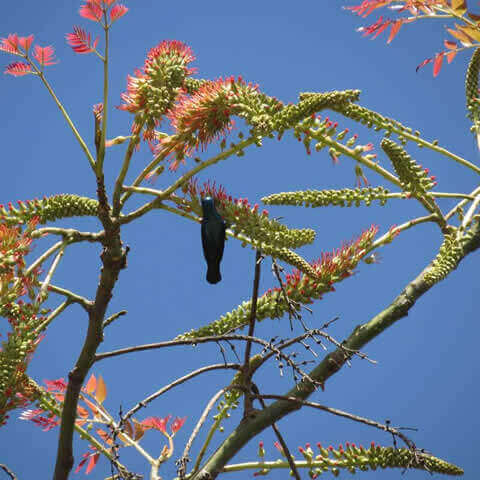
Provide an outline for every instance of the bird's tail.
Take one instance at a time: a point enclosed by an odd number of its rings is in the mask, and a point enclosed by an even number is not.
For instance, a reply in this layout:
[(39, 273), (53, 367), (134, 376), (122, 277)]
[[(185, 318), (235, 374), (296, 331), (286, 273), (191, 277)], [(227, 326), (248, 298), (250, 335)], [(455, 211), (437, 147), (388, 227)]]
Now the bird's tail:
[(215, 284), (221, 281), (220, 264), (220, 262), (210, 262), (208, 265), (207, 273), (206, 278), (209, 283), (214, 284)]

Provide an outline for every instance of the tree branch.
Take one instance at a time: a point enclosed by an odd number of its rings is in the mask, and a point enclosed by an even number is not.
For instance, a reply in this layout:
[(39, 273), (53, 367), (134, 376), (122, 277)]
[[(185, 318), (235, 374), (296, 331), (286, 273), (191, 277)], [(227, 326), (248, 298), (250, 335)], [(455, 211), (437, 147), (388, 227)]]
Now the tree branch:
[[(204, 478), (211, 480), (217, 477), (231, 458), (252, 438), (281, 418), (300, 408), (301, 404), (290, 401), (278, 400), (252, 418), (244, 419), (213, 454), (200, 471)], [(384, 310), (368, 322), (355, 328), (343, 345), (352, 350), (358, 350), (375, 338), (397, 321), (407, 315), (418, 299), (432, 287), (423, 278), (430, 268), (430, 264), (412, 281), (407, 285), (402, 293)], [(318, 382), (323, 383), (341, 369), (348, 359), (342, 348), (338, 348), (333, 352), (327, 355), (310, 373), (310, 377)], [(472, 234), (463, 244), (464, 257), (480, 247), (480, 225), (478, 222), (472, 230)], [(306, 400), (314, 390), (311, 384), (307, 381), (303, 381), (285, 395), (291, 397)], [(191, 480), (200, 480), (200, 474), (195, 474)]]
[(17, 478), (15, 474), (4, 464), (0, 464), (0, 468), (6, 472), (6, 474), (10, 476), (11, 480), (17, 480)]
[(251, 337), (246, 341), (245, 354), (243, 368), (244, 386), (245, 384), (246, 389), (244, 397), (244, 417), (248, 416), (252, 409), (252, 404), (250, 396), (250, 389), (252, 373), (250, 369), (250, 358), (252, 342), (251, 338), (253, 338), (255, 326), (258, 295), (261, 269), (261, 262), (263, 258), (260, 250), (257, 249), (255, 259), (255, 270), (251, 305), (251, 309), (249, 321), (249, 326), (248, 337)]

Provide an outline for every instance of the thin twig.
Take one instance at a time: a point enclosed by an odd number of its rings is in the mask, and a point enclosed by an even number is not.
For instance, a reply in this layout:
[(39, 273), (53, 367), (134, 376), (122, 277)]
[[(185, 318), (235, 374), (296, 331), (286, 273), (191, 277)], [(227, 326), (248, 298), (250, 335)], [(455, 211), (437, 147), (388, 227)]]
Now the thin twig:
[(35, 332), (37, 335), (47, 328), (48, 325), (61, 313), (72, 303), (69, 299), (65, 301), (61, 304), (53, 311), (50, 314), (35, 330)]
[(15, 474), (4, 464), (0, 464), (0, 468), (3, 470), (10, 476), (11, 480), (17, 480), (17, 478)]
[(173, 382), (163, 387), (159, 390), (144, 399), (127, 412), (123, 419), (124, 423), (126, 421), (139, 410), (144, 407), (152, 401), (176, 386), (177, 386), (187, 381), (196, 376), (211, 370), (222, 369), (231, 369), (240, 370), (242, 365), (236, 364), (216, 364), (200, 368), (184, 376), (179, 378)]
[(313, 402), (302, 400), (296, 397), (286, 396), (271, 394), (259, 394), (254, 396), (254, 398), (263, 399), (282, 400), (296, 403), (301, 406), (306, 406), (317, 409), (361, 423), (371, 426), (399, 437), (410, 449), (415, 450), (415, 443), (398, 430), (388, 425), (383, 424), (367, 418), (359, 416), (337, 409)]
[(68, 290), (52, 284), (47, 287), (49, 291), (62, 295), (69, 299), (71, 303), (77, 303), (80, 305), (88, 312), (92, 306), (93, 302), (83, 297)]
[(107, 327), (109, 325), (120, 317), (127, 314), (128, 313), (126, 310), (122, 310), (112, 315), (107, 319), (103, 322), (103, 328)]
[(56, 243), (41, 255), (30, 265), (26, 271), (26, 275), (30, 274), (34, 269), (40, 265), (64, 245), (64, 241), (61, 240)]
[[(186, 463), (189, 459), (189, 452), (194, 440), (198, 434), (207, 417), (217, 401), (228, 389), (228, 387), (220, 390), (211, 398), (209, 402), (205, 408), (192, 433), (185, 447), (182, 457), (179, 461), (180, 465), (186, 465)], [(181, 470), (179, 474), (180, 479), (184, 478), (185, 471)]]
[(122, 349), (96, 354), (94, 361), (96, 362), (104, 359), (135, 352), (174, 346), (187, 345), (194, 345), (211, 342), (228, 341), (250, 341), (261, 345), (274, 353), (285, 361), (292, 369), (296, 371), (305, 379), (315, 386), (317, 383), (312, 381), (308, 374), (299, 368), (287, 355), (283, 354), (280, 350), (270, 343), (262, 339), (255, 337), (250, 337), (246, 335), (232, 334), (234, 335), (200, 337), (189, 339), (175, 340), (124, 348)]
[[(257, 249), (255, 259), (255, 270), (253, 286), (249, 324), (248, 337), (253, 338), (255, 326), (258, 295), (261, 269), (261, 262), (263, 258), (260, 250)], [(252, 344), (252, 340), (248, 339), (246, 343), (243, 370), (245, 386), (247, 390), (244, 396), (244, 416), (248, 415), (252, 409), (252, 403), (249, 394), (251, 377), (250, 364), (250, 357)]]
[[(274, 424), (273, 422), (272, 427), (282, 448), (285, 455), (290, 466), (292, 475), (297, 479), (295, 480), (301, 480), (299, 473), (295, 465), (295, 462), (284, 439), (279, 430), (275, 422)], [(259, 401), (263, 409), (265, 409), (266, 405), (264, 401), (262, 396), (260, 395), (257, 387), (252, 385), (256, 391), (258, 397), (256, 397)]]
[(52, 264), (47, 274), (47, 275), (42, 284), (36, 300), (37, 302), (41, 302), (49, 285), (53, 275), (60, 261), (63, 256), (67, 243), (64, 241)]

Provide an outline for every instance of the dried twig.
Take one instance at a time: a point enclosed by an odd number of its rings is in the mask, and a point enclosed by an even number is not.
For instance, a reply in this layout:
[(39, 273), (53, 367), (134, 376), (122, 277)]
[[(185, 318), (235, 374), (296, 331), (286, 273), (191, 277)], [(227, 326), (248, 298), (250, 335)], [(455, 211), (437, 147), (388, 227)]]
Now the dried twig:
[[(260, 250), (257, 249), (255, 259), (255, 270), (251, 305), (251, 309), (249, 321), (249, 326), (248, 337), (253, 338), (256, 319), (256, 313), (258, 296), (261, 268), (261, 262), (263, 258)], [(252, 404), (249, 392), (249, 386), (251, 381), (250, 360), (252, 341), (250, 338), (246, 343), (244, 362), (243, 366), (244, 384), (247, 389), (244, 398), (244, 416), (248, 415), (252, 409)]]
[(325, 411), (334, 415), (343, 417), (361, 423), (371, 426), (392, 434), (392, 436), (400, 438), (411, 450), (416, 450), (415, 443), (397, 429), (390, 426), (390, 422), (383, 424), (367, 418), (359, 416), (314, 402), (306, 401), (295, 397), (271, 394), (254, 395), (255, 398), (264, 399), (282, 400), (296, 403), (302, 406), (306, 406)]
[(0, 468), (6, 472), (6, 474), (10, 476), (11, 480), (17, 480), (17, 478), (15, 474), (4, 464), (0, 464)]
[(240, 370), (242, 365), (236, 364), (216, 364), (200, 368), (184, 376), (179, 378), (173, 382), (163, 387), (159, 390), (147, 397), (143, 400), (137, 403), (133, 408), (129, 410), (123, 418), (123, 422), (127, 421), (134, 414), (143, 407), (144, 407), (152, 401), (176, 386), (181, 384), (187, 381), (196, 376), (211, 370), (222, 369), (231, 369)]

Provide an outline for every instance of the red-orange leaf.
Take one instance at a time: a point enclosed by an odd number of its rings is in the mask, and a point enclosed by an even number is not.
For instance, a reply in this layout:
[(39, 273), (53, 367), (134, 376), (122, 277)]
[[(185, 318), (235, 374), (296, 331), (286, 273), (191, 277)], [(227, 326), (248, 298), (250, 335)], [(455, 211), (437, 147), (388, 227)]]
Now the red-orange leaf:
[(429, 58), (425, 60), (420, 64), (416, 67), (416, 72), (418, 72), (418, 70), (426, 65), (431, 62), (432, 62), (433, 59), (431, 58)]
[(473, 42), (471, 38), (463, 32), (456, 30), (448, 28), (447, 27), (447, 31), (455, 38), (467, 46), (472, 45)]
[(449, 49), (456, 49), (458, 46), (456, 42), (447, 40), (444, 40), (444, 46)]
[(88, 400), (84, 398), (84, 401), (91, 410), (94, 417), (98, 414), (98, 410), (97, 406)]
[(86, 393), (91, 394), (95, 391), (96, 387), (96, 379), (94, 375), (95, 374), (92, 374), (89, 379), (87, 383), (84, 388), (85, 388)]
[(140, 422), (139, 422), (135, 419), (133, 419), (133, 421), (135, 429), (134, 440), (137, 441), (143, 437), (145, 432), (145, 429)]
[(439, 52), (435, 57), (433, 65), (433, 76), (436, 77), (439, 73), (441, 69), (443, 61), (444, 52)]
[(476, 22), (479, 22), (480, 20), (480, 15), (469, 12), (468, 13), (468, 17)]
[(98, 453), (94, 453), (96, 454), (91, 455), (89, 459), (88, 464), (85, 471), (86, 474), (89, 474), (93, 469), (96, 465), (98, 461), (100, 454)]
[(113, 440), (109, 434), (103, 430), (102, 429), (98, 429), (96, 433), (97, 433), (102, 440), (108, 445), (109, 445), (113, 444)]
[(130, 421), (127, 420), (124, 424), (125, 428), (125, 433), (131, 438), (135, 437), (134, 436), (134, 429)]
[(5, 71), (4, 72), (5, 74), (9, 74), (15, 76), (21, 76), (26, 75), (32, 73), (30, 65), (22, 62), (13, 62), (7, 66)]
[(467, 8), (465, 0), (451, 0), (451, 5), (453, 10), (457, 13), (463, 14), (464, 13), (467, 11)]
[(457, 50), (452, 50), (454, 51), (451, 51), (446, 54), (447, 62), (450, 64), (453, 60), (458, 52)]
[(403, 23), (403, 21), (402, 20), (398, 20), (393, 23), (392, 24), (390, 33), (389, 37), (387, 41), (387, 44), (391, 43), (391, 42), (395, 37), (398, 33)]
[(98, 403), (102, 404), (105, 399), (107, 395), (107, 390), (106, 385), (102, 377), (103, 376), (99, 376), (97, 380), (97, 388), (96, 390), (95, 397), (98, 402)]
[(378, 28), (372, 38), (373, 39), (374, 39), (379, 36), (382, 32), (388, 28), (388, 27), (392, 22), (389, 20), (387, 20)]
[(90, 415), (89, 414), (88, 410), (81, 406), (77, 406), (77, 416), (84, 418), (86, 418)]

